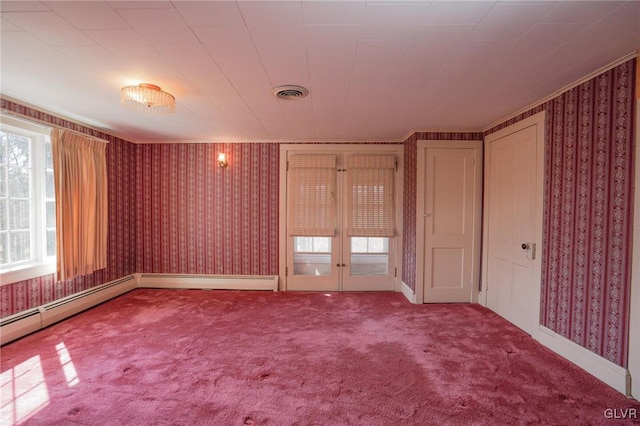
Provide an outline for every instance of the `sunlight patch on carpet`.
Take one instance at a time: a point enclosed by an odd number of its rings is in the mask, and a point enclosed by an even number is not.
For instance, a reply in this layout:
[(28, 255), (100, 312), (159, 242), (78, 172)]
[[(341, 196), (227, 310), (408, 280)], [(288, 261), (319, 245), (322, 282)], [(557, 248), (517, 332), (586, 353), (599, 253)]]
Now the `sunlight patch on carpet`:
[(55, 346), (58, 353), (58, 357), (68, 386), (72, 387), (78, 384), (80, 381), (78, 377), (76, 369), (73, 363), (70, 354), (63, 341)]
[(48, 405), (50, 401), (49, 394), (41, 361), (40, 356), (36, 355), (14, 367), (0, 373), (0, 399), (1, 403), (0, 414), (0, 423), (6, 425), (20, 423), (26, 420)]

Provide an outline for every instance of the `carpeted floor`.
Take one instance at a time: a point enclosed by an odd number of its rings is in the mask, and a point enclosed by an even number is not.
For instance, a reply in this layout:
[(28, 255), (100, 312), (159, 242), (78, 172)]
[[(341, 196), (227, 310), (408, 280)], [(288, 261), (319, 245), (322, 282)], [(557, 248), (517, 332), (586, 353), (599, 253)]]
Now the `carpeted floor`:
[(335, 293), (253, 292), (139, 289), (2, 348), (1, 357), (2, 401), (1, 424), (168, 425), (539, 425), (640, 424), (640, 419), (622, 419), (623, 414), (640, 416), (640, 402), (627, 398), (546, 349), (506, 321), (478, 305), (411, 305), (399, 293)]

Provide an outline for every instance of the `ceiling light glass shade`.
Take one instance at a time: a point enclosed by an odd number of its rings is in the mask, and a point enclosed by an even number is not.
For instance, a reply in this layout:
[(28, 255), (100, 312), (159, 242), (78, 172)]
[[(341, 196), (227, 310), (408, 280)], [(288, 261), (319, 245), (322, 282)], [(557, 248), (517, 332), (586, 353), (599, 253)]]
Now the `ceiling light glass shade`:
[(142, 113), (155, 115), (162, 114), (169, 114), (175, 112), (175, 96), (161, 90), (158, 86), (144, 83), (136, 86), (126, 86), (121, 89), (121, 104), (127, 108)]

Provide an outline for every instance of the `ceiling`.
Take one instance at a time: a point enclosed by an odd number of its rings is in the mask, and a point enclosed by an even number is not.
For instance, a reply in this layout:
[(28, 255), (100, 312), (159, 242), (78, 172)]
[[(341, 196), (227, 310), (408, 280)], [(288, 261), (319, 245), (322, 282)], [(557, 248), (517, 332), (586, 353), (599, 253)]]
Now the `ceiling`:
[[(1, 1), (1, 94), (135, 142), (336, 141), (400, 141), (413, 131), (478, 131), (640, 48), (640, 2), (636, 1), (423, 1), (85, 1)], [(121, 86), (150, 82), (173, 94), (178, 102), (174, 115), (150, 116), (124, 109), (118, 101)], [(308, 87), (310, 95), (299, 100), (279, 100), (272, 95), (273, 87), (292, 84)]]

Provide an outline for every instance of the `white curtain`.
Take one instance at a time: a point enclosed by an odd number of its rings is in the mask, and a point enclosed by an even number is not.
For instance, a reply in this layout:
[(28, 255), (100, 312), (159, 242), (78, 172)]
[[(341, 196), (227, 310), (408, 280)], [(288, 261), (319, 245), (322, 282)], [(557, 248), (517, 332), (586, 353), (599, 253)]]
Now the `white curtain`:
[(76, 276), (88, 274), (107, 267), (108, 194), (107, 190), (106, 143), (83, 136), (79, 134), (58, 129), (53, 129), (51, 134), (56, 203), (57, 277), (61, 281), (70, 279)]
[(289, 158), (289, 234), (297, 236), (333, 236), (335, 232), (336, 208), (335, 202), (336, 180), (336, 156), (326, 155), (296, 155)]
[(348, 208), (347, 219), (347, 235), (361, 237), (392, 237), (394, 233), (394, 177), (396, 161), (394, 156), (384, 155), (353, 155), (347, 157), (347, 204)]

